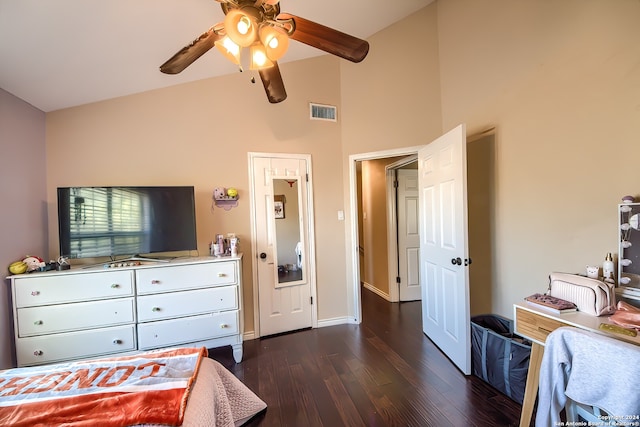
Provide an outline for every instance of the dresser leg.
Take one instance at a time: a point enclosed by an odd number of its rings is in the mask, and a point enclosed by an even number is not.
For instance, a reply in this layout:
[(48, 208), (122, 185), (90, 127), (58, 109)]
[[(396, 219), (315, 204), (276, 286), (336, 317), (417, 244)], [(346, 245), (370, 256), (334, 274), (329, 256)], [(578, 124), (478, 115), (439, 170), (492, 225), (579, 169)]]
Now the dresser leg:
[(532, 348), (526, 383), (525, 391), (522, 408), (520, 423), (520, 427), (529, 427), (531, 420), (538, 390), (540, 367), (545, 347), (534, 342), (532, 344)]
[(236, 363), (240, 363), (242, 361), (243, 353), (243, 347), (241, 342), (240, 344), (236, 344), (232, 345), (233, 352), (233, 356)]

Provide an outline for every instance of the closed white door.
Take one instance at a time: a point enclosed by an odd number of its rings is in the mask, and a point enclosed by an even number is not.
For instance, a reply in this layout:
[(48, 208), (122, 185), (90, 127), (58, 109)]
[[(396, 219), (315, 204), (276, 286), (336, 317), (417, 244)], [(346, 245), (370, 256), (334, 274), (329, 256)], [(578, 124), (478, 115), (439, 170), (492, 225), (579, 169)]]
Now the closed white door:
[(252, 245), (256, 272), (258, 311), (257, 327), (260, 336), (269, 335), (312, 327), (314, 317), (312, 295), (313, 266), (310, 252), (309, 219), (308, 162), (307, 158), (284, 157), (267, 157), (251, 156), (252, 172), (252, 216), (254, 223), (254, 241)]
[(470, 318), (469, 303), (466, 180), (466, 140), (465, 125), (460, 125), (418, 151), (418, 166), (421, 215), (420, 220), (420, 260), (421, 266), (423, 331), (451, 360), (466, 375), (471, 374), (470, 339)]
[(419, 254), (420, 250), (419, 225), (419, 206), (418, 173), (417, 169), (400, 169), (396, 171), (397, 182), (398, 242), (398, 265), (400, 282), (399, 291), (400, 301), (412, 301), (421, 299), (420, 272), (420, 263)]

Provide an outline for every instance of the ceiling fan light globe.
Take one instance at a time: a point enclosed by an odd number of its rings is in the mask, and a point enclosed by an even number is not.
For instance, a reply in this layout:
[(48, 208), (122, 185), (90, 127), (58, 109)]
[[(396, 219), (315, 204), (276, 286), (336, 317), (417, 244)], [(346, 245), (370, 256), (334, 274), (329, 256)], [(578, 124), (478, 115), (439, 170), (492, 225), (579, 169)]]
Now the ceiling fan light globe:
[(224, 24), (227, 35), (233, 42), (242, 47), (248, 47), (255, 41), (258, 35), (257, 24), (255, 18), (237, 9), (233, 9), (228, 12), (224, 20)]
[(250, 50), (250, 70), (257, 70), (272, 67), (274, 64), (267, 55), (265, 48), (262, 44), (258, 42), (251, 45)]
[(289, 37), (284, 31), (269, 25), (265, 25), (260, 28), (260, 34), (259, 32), (260, 39), (266, 50), (266, 54), (271, 61), (276, 61), (282, 58), (288, 50), (289, 42)]
[(220, 41), (215, 43), (216, 48), (230, 61), (236, 65), (240, 65), (241, 50), (240, 46), (235, 43), (227, 36)]
[(250, 32), (249, 31), (251, 26), (251, 23), (247, 17), (243, 17), (237, 22), (236, 27), (237, 30), (240, 34), (245, 35)]

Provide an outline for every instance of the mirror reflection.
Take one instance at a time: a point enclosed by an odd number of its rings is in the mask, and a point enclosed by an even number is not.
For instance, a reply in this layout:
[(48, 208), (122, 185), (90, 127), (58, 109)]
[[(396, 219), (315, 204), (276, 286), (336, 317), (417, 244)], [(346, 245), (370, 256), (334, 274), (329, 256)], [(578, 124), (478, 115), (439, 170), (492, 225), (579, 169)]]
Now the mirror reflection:
[(273, 178), (274, 202), (274, 208), (277, 254), (276, 259), (278, 284), (294, 285), (303, 281), (303, 270), (304, 262), (302, 233), (301, 235), (302, 213), (300, 205), (300, 182), (299, 177)]
[(640, 288), (640, 203), (628, 203), (619, 205), (619, 218), (620, 238), (618, 268), (619, 285), (623, 286)]

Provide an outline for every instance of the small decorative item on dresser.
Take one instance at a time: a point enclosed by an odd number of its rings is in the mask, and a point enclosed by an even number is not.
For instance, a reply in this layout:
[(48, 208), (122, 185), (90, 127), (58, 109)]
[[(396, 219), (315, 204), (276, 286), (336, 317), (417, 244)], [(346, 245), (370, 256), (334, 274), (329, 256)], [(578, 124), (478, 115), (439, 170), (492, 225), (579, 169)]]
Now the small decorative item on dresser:
[(57, 260), (56, 264), (56, 268), (58, 271), (67, 270), (71, 268), (67, 258), (63, 256), (60, 256)]
[(525, 298), (525, 299), (530, 305), (535, 306), (542, 309), (549, 310), (558, 313), (572, 312), (577, 311), (577, 307), (574, 303), (558, 298), (550, 296), (545, 294), (536, 293)]
[(590, 278), (597, 279), (599, 278), (599, 267), (597, 266), (586, 266), (586, 276)]
[(611, 253), (608, 253), (606, 257), (602, 267), (603, 273), (603, 280), (607, 282), (614, 283), (614, 264), (613, 260), (612, 255)]
[(554, 272), (549, 275), (549, 288), (548, 295), (575, 303), (579, 311), (595, 316), (610, 315), (615, 311), (615, 297), (614, 284), (574, 274)]
[(20, 260), (21, 261), (16, 261), (10, 264), (8, 268), (9, 272), (13, 275), (19, 274), (23, 274), (27, 272), (28, 266), (24, 261)]

